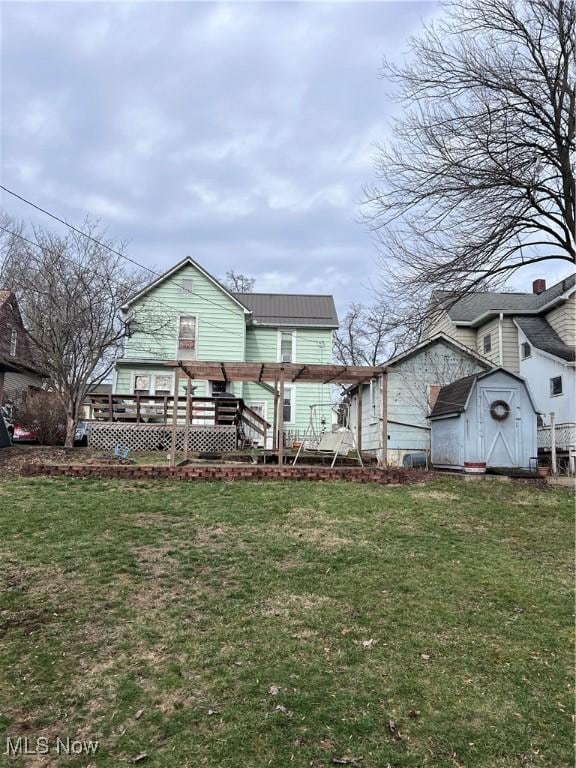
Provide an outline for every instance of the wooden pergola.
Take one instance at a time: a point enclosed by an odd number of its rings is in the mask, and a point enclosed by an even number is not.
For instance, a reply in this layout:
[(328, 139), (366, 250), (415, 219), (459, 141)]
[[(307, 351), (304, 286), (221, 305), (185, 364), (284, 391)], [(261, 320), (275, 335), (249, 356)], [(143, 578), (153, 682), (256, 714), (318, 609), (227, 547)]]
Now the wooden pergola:
[[(192, 380), (204, 380), (228, 382), (252, 382), (269, 386), (274, 395), (273, 443), (278, 452), (278, 463), (282, 465), (284, 458), (284, 442), (283, 438), (284, 424), (284, 387), (286, 383), (306, 383), (356, 385), (365, 383), (377, 378), (381, 380), (382, 403), (381, 408), (382, 452), (382, 465), (387, 467), (387, 435), (388, 427), (387, 368), (378, 366), (352, 366), (329, 364), (282, 363), (227, 361), (180, 361), (167, 362), (163, 365), (175, 369), (174, 393), (178, 392), (179, 381), (182, 376), (187, 378), (187, 403), (190, 397), (191, 384)], [(359, 452), (362, 445), (362, 387), (358, 387), (358, 432), (356, 438)], [(175, 463), (175, 453), (177, 422), (177, 409), (174, 409), (172, 439), (171, 461)]]

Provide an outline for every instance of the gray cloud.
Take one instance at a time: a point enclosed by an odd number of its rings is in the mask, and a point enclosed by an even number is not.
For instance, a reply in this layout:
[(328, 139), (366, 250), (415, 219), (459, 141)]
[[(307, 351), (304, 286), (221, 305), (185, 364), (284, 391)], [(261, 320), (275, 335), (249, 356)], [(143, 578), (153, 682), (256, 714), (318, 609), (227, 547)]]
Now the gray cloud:
[[(382, 55), (399, 56), (407, 49), (408, 37), (435, 8), (433, 3), (169, 3), (9, 3), (2, 6), (2, 182), (74, 222), (81, 222), (88, 213), (99, 216), (111, 235), (129, 242), (129, 255), (161, 269), (190, 254), (218, 275), (231, 267), (256, 277), (259, 290), (334, 292), (341, 309), (351, 300), (364, 297), (376, 263), (374, 245), (357, 219), (363, 184), (371, 181), (373, 145), (387, 136), (391, 106), (377, 72)], [(3, 206), (15, 215), (30, 219), (31, 211), (4, 196)]]

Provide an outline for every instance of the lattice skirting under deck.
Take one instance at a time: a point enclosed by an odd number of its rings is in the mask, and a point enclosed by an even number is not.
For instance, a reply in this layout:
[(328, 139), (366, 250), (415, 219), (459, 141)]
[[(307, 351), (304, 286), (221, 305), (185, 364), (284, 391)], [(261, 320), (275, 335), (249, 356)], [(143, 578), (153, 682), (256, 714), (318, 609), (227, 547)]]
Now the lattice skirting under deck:
[[(98, 449), (113, 450), (116, 446), (120, 445), (134, 451), (170, 450), (172, 441), (172, 427), (155, 424), (133, 424), (105, 422), (97, 422), (90, 425), (88, 438), (89, 447)], [(189, 450), (193, 452), (232, 451), (237, 448), (236, 426), (205, 426), (191, 425), (189, 431)], [(176, 449), (181, 452), (184, 448), (184, 426), (180, 424), (177, 428), (176, 441)]]

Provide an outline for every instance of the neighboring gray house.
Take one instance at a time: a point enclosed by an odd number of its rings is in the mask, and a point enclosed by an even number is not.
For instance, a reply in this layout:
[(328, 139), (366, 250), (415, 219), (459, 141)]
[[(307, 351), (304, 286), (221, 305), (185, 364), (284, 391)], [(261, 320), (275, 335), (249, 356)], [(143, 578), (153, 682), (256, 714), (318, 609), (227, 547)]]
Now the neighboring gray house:
[(466, 465), (484, 464), (488, 467), (509, 468), (530, 468), (537, 455), (537, 412), (529, 390), (524, 379), (502, 368), (496, 368), (487, 372), (477, 373), (458, 380), (442, 388), (439, 393), (430, 416), (431, 426), (431, 461), (434, 467), (453, 469), (466, 469)]
[[(465, 376), (488, 370), (492, 366), (485, 358), (444, 334), (440, 334), (435, 337), (419, 344), (384, 363), (388, 370), (388, 435), (387, 458), (390, 465), (401, 465), (405, 454), (430, 450), (430, 424), (428, 417), (437, 395), (443, 386)], [(350, 425), (363, 451), (371, 452), (382, 458), (381, 419), (382, 395), (380, 389), (380, 381), (375, 381), (363, 385), (359, 404), (359, 387), (354, 387), (347, 391), (350, 404)], [(359, 409), (362, 413), (361, 426), (359, 431)]]

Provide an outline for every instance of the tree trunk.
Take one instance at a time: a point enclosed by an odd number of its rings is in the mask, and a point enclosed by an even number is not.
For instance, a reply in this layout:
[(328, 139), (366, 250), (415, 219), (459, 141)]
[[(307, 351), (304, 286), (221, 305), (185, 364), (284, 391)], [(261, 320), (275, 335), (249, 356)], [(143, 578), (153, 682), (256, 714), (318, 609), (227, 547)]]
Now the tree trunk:
[(74, 404), (68, 403), (66, 407), (66, 434), (64, 446), (71, 449), (74, 445), (75, 435), (78, 419), (78, 408), (76, 408)]

